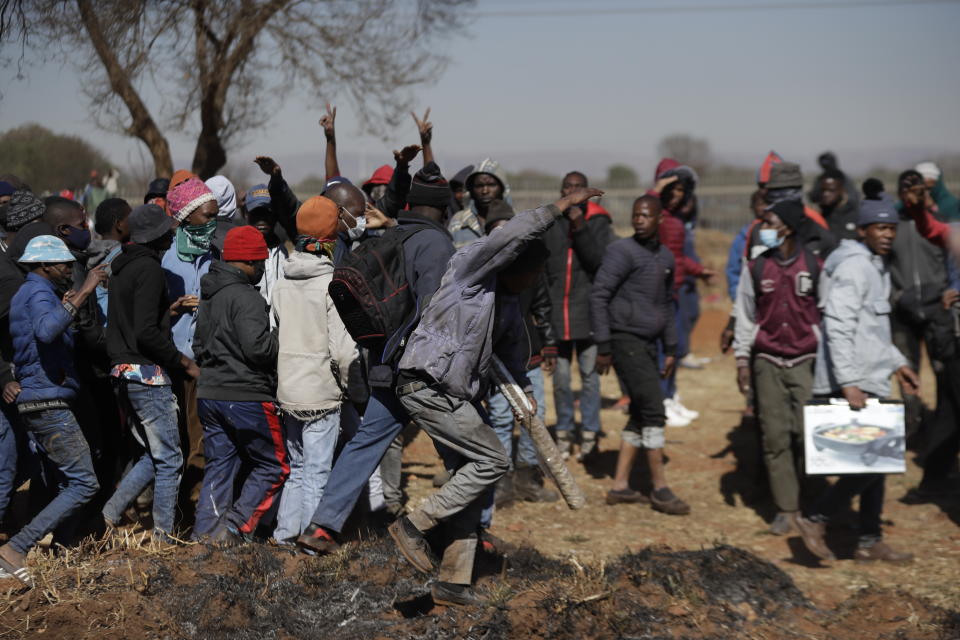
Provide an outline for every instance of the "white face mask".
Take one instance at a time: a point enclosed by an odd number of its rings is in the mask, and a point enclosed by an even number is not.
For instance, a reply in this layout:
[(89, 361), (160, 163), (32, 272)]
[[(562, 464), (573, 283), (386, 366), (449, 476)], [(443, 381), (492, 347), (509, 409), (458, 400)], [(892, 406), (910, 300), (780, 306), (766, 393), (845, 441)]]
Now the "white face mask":
[(341, 207), (341, 211), (355, 221), (355, 226), (347, 229), (348, 238), (352, 241), (359, 239), (363, 234), (366, 228), (366, 217), (362, 215), (358, 217), (353, 216), (346, 208)]

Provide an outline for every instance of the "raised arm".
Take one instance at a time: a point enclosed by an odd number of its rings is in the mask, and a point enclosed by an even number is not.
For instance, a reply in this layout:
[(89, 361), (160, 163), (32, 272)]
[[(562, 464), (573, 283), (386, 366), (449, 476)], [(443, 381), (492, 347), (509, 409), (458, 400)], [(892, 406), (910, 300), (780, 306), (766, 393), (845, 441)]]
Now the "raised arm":
[(257, 156), (254, 161), (269, 178), (268, 189), (271, 201), (270, 206), (278, 221), (291, 239), (296, 238), (296, 214), (301, 204), (282, 175), (282, 169), (271, 157), (263, 156)]
[(431, 109), (428, 107), (422, 119), (418, 118), (415, 112), (410, 112), (418, 128), (423, 152), (423, 161), (424, 165), (434, 161), (434, 157), (431, 144), (432, 140), (433, 126), (429, 119)]
[(328, 103), (326, 105), (326, 113), (320, 118), (319, 123), (323, 130), (326, 141), (325, 160), (325, 181), (329, 181), (332, 179), (341, 175), (338, 162), (335, 132), (335, 121), (337, 109)]
[(485, 236), (461, 249), (462, 257), (457, 267), (459, 279), (470, 284), (480, 282), (492, 273), (499, 271), (511, 263), (520, 253), (528, 241), (538, 237), (560, 217), (566, 208), (603, 194), (601, 190), (590, 188), (578, 190), (550, 205), (519, 213), (490, 235)]
[(391, 218), (396, 218), (401, 210), (406, 206), (406, 199), (411, 186), (411, 178), (409, 170), (409, 164), (420, 151), (419, 145), (408, 145), (402, 149), (393, 151), (396, 165), (394, 171), (385, 193), (376, 203), (378, 209)]

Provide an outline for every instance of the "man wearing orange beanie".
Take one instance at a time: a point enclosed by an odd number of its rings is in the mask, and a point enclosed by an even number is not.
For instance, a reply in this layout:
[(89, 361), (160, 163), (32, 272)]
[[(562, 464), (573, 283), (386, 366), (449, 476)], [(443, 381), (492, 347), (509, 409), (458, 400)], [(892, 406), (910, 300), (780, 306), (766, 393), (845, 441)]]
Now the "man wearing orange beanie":
[(285, 279), (277, 282), (272, 295), (272, 312), (279, 334), (280, 355), (278, 361), (278, 402), (282, 408), (290, 472), (281, 497), (274, 539), (291, 544), (306, 528), (324, 493), (331, 470), (340, 428), (340, 411), (351, 363), (358, 357), (356, 345), (348, 333), (328, 291), (334, 269), (332, 259), (339, 217), (338, 207), (331, 199), (314, 195), (300, 206), (296, 215), (297, 236), (294, 251), (283, 265)]
[[(284, 440), (275, 399), (278, 341), (276, 333), (271, 331), (266, 303), (254, 285), (262, 277), (268, 250), (262, 234), (252, 226), (232, 228), (225, 237), (222, 262), (215, 262), (201, 281), (201, 301), (193, 347), (201, 372), (197, 391), (199, 416), (203, 425), (205, 465), (194, 530), (194, 539), (208, 537), (215, 544), (237, 544), (249, 539), (263, 515), (271, 506), (289, 473)], [(247, 476), (237, 485), (242, 459)], [(234, 486), (240, 486), (239, 493), (235, 496)]]

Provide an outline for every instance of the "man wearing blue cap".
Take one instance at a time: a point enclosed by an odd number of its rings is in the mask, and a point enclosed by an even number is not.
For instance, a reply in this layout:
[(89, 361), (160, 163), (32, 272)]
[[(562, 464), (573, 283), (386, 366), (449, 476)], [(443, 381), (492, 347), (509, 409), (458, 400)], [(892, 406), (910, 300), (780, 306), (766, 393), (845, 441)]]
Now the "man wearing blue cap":
[[(823, 335), (819, 347), (813, 391), (815, 395), (843, 397), (855, 411), (864, 408), (868, 397), (886, 398), (891, 394), (890, 375), (895, 375), (907, 394), (917, 393), (918, 380), (903, 354), (893, 344), (890, 322), (890, 302), (891, 280), (888, 268), (889, 258), (897, 232), (899, 217), (892, 200), (881, 193), (882, 199), (864, 200), (860, 207), (857, 224), (860, 241), (844, 239), (824, 264), (824, 286), (821, 292), (823, 313)], [(885, 476), (881, 474), (842, 475), (795, 523), (808, 549), (823, 560), (833, 561), (835, 557), (824, 541), (826, 521), (859, 495), (859, 540), (854, 559), (858, 561), (909, 562), (914, 555), (895, 551), (882, 540), (881, 519), (884, 495)]]
[(15, 401), (24, 426), (32, 435), (40, 452), (63, 476), (62, 489), (46, 507), (0, 549), (0, 568), (28, 586), (33, 586), (33, 581), (25, 566), (26, 555), (37, 542), (93, 498), (99, 488), (88, 445), (70, 407), (80, 389), (74, 363), (74, 333), (72, 326), (78, 309), (105, 278), (103, 267), (91, 270), (79, 291), (71, 289), (74, 257), (63, 241), (51, 235), (40, 235), (31, 240), (18, 262), (31, 269), (11, 303), (10, 329), (14, 345), (14, 363), (20, 391)]

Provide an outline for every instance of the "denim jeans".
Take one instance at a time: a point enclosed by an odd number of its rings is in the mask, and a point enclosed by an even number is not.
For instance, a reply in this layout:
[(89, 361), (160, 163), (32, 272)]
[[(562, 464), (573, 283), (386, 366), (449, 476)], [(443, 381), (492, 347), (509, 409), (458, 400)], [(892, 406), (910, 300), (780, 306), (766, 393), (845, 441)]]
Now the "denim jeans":
[[(496, 433), (505, 449), (513, 467), (513, 448), (514, 416), (506, 397), (498, 391), (490, 394), (487, 401), (487, 411), (489, 419), (489, 423)], [(539, 465), (536, 450), (528, 431), (521, 427), (517, 443), (516, 460), (520, 465), (533, 466)], [(538, 406), (537, 411), (538, 417), (543, 420), (545, 415), (544, 379), (542, 371), (538, 366), (527, 372), (533, 388), (533, 394)]]
[(312, 523), (334, 532), (339, 532), (352, 511), (362, 491), (391, 443), (409, 420), (407, 413), (395, 396), (392, 389), (373, 388), (362, 420), (356, 433), (346, 444), (335, 462), (327, 482), (327, 486), (316, 510), (310, 519)]
[(178, 427), (178, 404), (170, 386), (147, 385), (120, 380), (118, 384), (121, 405), (127, 413), (134, 437), (146, 449), (123, 478), (112, 496), (103, 508), (103, 516), (113, 522), (118, 522), (127, 508), (152, 481), (154, 485), (153, 513), (154, 529), (166, 533), (173, 533), (176, 504), (183, 460)]
[(7, 506), (16, 486), (16, 481), (18, 444), (14, 429), (4, 413), (0, 411), (0, 522), (2, 522)]
[(286, 444), (290, 469), (290, 473), (282, 491), (274, 536), (277, 541), (284, 541), (294, 539), (305, 530), (323, 495), (333, 464), (333, 458), (340, 430), (340, 413), (339, 409), (317, 418), (303, 420), (288, 414), (283, 415), (286, 432)]
[(558, 357), (556, 369), (553, 375), (554, 387), (554, 399), (557, 416), (556, 430), (561, 431), (571, 430), (575, 427), (574, 398), (571, 388), (571, 361), (575, 350), (580, 371), (581, 381), (580, 407), (583, 430), (594, 432), (600, 432), (600, 409), (601, 401), (599, 376), (595, 370), (597, 347), (590, 340), (563, 341), (558, 344)]
[(21, 418), (24, 426), (32, 435), (42, 456), (55, 466), (58, 472), (59, 491), (50, 503), (10, 540), (9, 544), (20, 553), (26, 553), (44, 536), (90, 501), (100, 488), (95, 474), (89, 447), (71, 410), (57, 409), (23, 414)]

